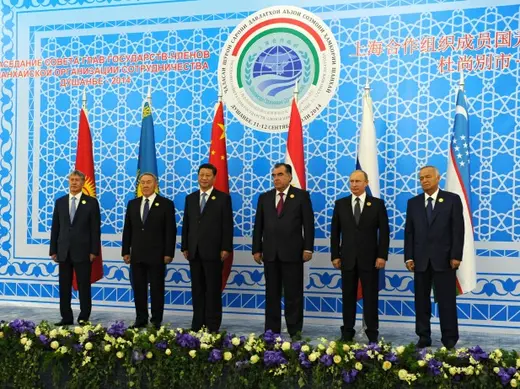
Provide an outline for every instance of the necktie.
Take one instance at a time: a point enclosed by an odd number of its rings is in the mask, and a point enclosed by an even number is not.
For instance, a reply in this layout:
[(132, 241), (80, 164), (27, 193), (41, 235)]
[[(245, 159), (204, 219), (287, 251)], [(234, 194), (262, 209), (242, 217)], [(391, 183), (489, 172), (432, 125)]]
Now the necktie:
[(200, 212), (202, 213), (206, 204), (206, 199), (207, 193), (203, 192), (201, 196), (202, 196), (200, 206)]
[(359, 224), (361, 213), (360, 201), (359, 197), (356, 197), (355, 201), (354, 212), (354, 217), (357, 225)]
[(71, 202), (72, 200), (72, 202), (70, 210), (70, 222), (72, 225), (76, 211), (76, 197), (72, 197)]
[(143, 210), (143, 215), (142, 219), (143, 223), (145, 223), (149, 213), (150, 208), (149, 207), (149, 200), (147, 197), (145, 200), (145, 204)]
[(433, 207), (433, 199), (432, 197), (428, 197), (427, 201), (428, 201), (426, 208), (426, 213), (428, 224), (431, 224)]
[(277, 212), (277, 215), (280, 216), (282, 212), (283, 208), (284, 202), (283, 198), (284, 194), (282, 191), (280, 194), (279, 192), (280, 200), (279, 200), (276, 208)]

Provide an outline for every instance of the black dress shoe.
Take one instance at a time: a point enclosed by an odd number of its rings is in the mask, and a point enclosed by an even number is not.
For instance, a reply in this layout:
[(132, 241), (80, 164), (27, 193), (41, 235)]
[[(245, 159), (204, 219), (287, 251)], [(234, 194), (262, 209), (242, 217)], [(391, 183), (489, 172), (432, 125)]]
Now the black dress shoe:
[(416, 343), (416, 347), (419, 348), (423, 348), (430, 347), (432, 343), (431, 340), (432, 339), (424, 338), (420, 338), (418, 342)]
[(454, 349), (457, 342), (455, 341), (445, 341), (447, 342), (443, 342), (444, 347), (449, 350)]
[(370, 338), (368, 339), (369, 343), (378, 343), (378, 338)]
[(302, 337), (301, 332), (297, 332), (296, 334), (291, 335), (291, 341), (293, 342), (297, 342), (302, 340)]
[(151, 323), (156, 330), (160, 329), (161, 325), (161, 323), (159, 322), (151, 322)]
[(147, 322), (141, 321), (137, 321), (128, 328), (132, 329), (141, 328), (145, 328), (147, 326)]
[(60, 320), (60, 321), (55, 323), (55, 326), (64, 326), (73, 325), (73, 321), (72, 320), (68, 321), (69, 320), (62, 320), (64, 319)]
[(88, 320), (78, 319), (78, 325), (82, 327), (88, 324), (89, 323)]
[(350, 335), (342, 335), (341, 340), (343, 342), (344, 342), (348, 343), (353, 342), (354, 337)]

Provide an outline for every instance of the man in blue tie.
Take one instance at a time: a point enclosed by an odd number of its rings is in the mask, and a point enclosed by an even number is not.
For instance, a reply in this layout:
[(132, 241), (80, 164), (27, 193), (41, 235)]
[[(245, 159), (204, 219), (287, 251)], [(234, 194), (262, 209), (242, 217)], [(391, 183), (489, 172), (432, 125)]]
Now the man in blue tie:
[(198, 170), (198, 177), (199, 189), (186, 197), (183, 220), (181, 250), (185, 258), (189, 261), (191, 280), (192, 301), (193, 309), (192, 330), (197, 331), (205, 326), (210, 332), (218, 332), (222, 321), (222, 276), (223, 262), (229, 255), (233, 247), (233, 221), (231, 196), (214, 188), (214, 184), (218, 169), (212, 164), (206, 163), (200, 166)]
[(134, 301), (136, 309), (136, 319), (133, 325), (134, 329), (148, 326), (148, 282), (150, 286), (151, 308), (151, 322), (156, 328), (160, 327), (163, 319), (166, 265), (172, 262), (174, 256), (176, 236), (175, 209), (173, 201), (163, 197), (156, 193), (157, 189), (157, 177), (151, 173), (143, 173), (139, 179), (142, 196), (132, 200), (128, 203), (125, 218), (122, 240), (122, 255), (125, 263), (130, 264), (132, 272), (132, 285), (134, 292)]
[(406, 218), (404, 248), (406, 268), (414, 274), (416, 322), (416, 334), (420, 337), (416, 347), (422, 348), (431, 346), (431, 297), (432, 284), (434, 286), (439, 308), (439, 314), (443, 345), (450, 349), (455, 346), (459, 338), (456, 301), (456, 272), (461, 263), (464, 243), (464, 227), (462, 203), (460, 197), (456, 194), (439, 189), (440, 175), (438, 170), (433, 166), (425, 166), (420, 170), (419, 178), (424, 193), (414, 197), (408, 201)]
[(85, 183), (85, 174), (75, 169), (69, 176), (69, 194), (63, 196), (56, 200), (53, 214), (49, 254), (54, 262), (59, 263), (59, 279), (60, 311), (62, 319), (55, 325), (73, 325), (73, 315), (71, 304), (73, 272), (75, 272), (78, 286), (80, 305), (80, 313), (78, 317), (79, 324), (84, 324), (89, 320), (91, 309), (91, 262), (99, 255), (100, 245), (100, 209), (97, 199), (82, 193), (82, 189)]

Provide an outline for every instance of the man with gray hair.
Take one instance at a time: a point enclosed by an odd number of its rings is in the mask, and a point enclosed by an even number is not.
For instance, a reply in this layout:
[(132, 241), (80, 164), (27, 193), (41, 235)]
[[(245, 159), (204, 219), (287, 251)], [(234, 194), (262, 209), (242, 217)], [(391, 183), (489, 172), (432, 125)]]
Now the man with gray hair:
[(156, 193), (157, 189), (157, 177), (151, 173), (142, 173), (139, 180), (142, 196), (131, 200), (128, 204), (125, 217), (122, 240), (122, 254), (124, 262), (130, 265), (132, 272), (132, 283), (136, 313), (134, 328), (146, 327), (148, 323), (148, 282), (150, 285), (151, 309), (151, 322), (156, 328), (160, 328), (163, 318), (165, 285), (166, 265), (172, 262), (174, 256), (176, 236), (175, 209), (173, 201), (163, 197)]
[(85, 174), (75, 169), (69, 176), (69, 194), (56, 199), (52, 221), (49, 256), (59, 265), (59, 287), (61, 320), (55, 325), (73, 325), (73, 315), (71, 304), (73, 274), (75, 270), (78, 287), (80, 304), (80, 313), (78, 317), (78, 324), (83, 325), (88, 321), (91, 313), (91, 263), (100, 253), (100, 210), (98, 200), (81, 192), (85, 182)]

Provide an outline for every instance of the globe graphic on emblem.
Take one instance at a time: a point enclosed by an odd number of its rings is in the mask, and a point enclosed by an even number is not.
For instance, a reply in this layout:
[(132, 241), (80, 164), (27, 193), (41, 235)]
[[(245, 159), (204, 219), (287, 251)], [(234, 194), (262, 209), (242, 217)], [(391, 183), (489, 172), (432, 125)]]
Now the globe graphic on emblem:
[(257, 88), (267, 96), (275, 97), (280, 93), (290, 88), (292, 90), (302, 73), (302, 63), (296, 52), (289, 47), (276, 45), (266, 49), (259, 54), (253, 66), (253, 77)]

